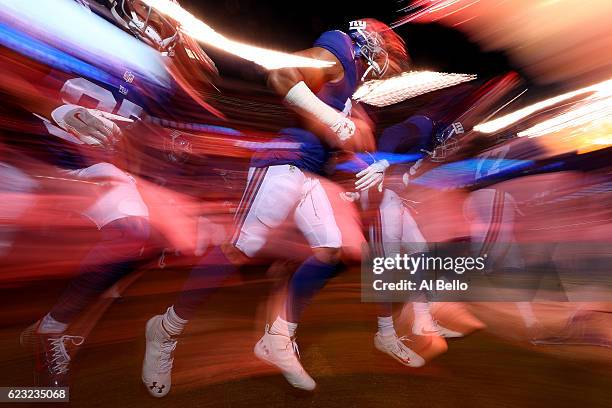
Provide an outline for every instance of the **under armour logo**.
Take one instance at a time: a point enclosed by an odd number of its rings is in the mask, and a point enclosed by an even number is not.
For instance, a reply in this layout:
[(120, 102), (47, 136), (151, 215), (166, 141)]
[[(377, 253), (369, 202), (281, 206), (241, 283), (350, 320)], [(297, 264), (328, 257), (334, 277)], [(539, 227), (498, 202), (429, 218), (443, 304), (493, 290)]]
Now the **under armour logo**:
[(158, 393), (161, 393), (165, 387), (165, 385), (163, 384), (160, 386), (156, 384), (158, 384), (155, 380), (149, 388), (152, 390), (156, 389), (157, 394)]

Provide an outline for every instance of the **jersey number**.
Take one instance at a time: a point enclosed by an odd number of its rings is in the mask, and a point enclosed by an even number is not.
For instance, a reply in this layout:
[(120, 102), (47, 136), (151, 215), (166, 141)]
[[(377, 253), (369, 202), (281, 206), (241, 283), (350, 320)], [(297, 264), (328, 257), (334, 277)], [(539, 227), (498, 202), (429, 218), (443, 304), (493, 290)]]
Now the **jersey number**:
[(84, 78), (74, 78), (66, 81), (61, 90), (61, 95), (62, 99), (65, 103), (78, 105), (83, 96), (87, 96), (97, 102), (96, 109), (119, 115), (128, 118), (134, 117), (139, 119), (143, 113), (143, 108), (124, 98), (118, 108), (116, 112), (114, 112), (118, 104), (112, 92)]
[[(476, 171), (476, 179), (478, 179), (496, 174), (500, 171), (500, 167), (502, 162), (508, 153), (510, 146), (506, 145), (501, 147), (501, 148), (490, 151), (479, 157), (479, 160)], [(494, 162), (491, 164), (489, 163)]]
[[(74, 78), (66, 81), (61, 90), (61, 96), (64, 103), (78, 105), (84, 95), (97, 102), (94, 108), (100, 110), (112, 113), (117, 107), (117, 102), (112, 92), (84, 78)], [(143, 108), (124, 98), (118, 108), (116, 114), (128, 118), (133, 117), (140, 118), (143, 112)], [(40, 117), (50, 134), (63, 139), (72, 143), (82, 144), (83, 142), (45, 118)]]

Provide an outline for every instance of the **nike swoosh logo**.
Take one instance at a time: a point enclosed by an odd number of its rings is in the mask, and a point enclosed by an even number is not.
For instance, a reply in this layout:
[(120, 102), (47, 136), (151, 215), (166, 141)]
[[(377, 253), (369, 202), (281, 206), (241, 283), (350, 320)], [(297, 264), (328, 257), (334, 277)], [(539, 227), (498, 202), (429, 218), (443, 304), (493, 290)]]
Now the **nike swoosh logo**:
[(81, 122), (85, 125), (88, 126), (88, 124), (84, 122), (81, 118), (81, 114), (82, 113), (78, 112), (74, 114), (74, 118), (75, 118)]
[(400, 356), (400, 360), (405, 363), (408, 364), (411, 362), (410, 358), (401, 358)]

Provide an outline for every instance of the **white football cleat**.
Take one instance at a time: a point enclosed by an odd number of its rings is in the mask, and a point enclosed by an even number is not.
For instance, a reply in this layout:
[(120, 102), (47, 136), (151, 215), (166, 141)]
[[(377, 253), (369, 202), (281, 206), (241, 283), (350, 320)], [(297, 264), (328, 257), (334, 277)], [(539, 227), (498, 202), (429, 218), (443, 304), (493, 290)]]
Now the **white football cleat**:
[(430, 315), (426, 317), (421, 317), (415, 318), (413, 323), (412, 330), (413, 334), (421, 336), (438, 336), (446, 338), (455, 338), (464, 337), (464, 334), (444, 327), (437, 322), (432, 319)]
[(311, 391), (316, 388), (316, 383), (304, 369), (299, 360), (299, 351), (294, 338), (280, 334), (270, 334), (268, 325), (266, 325), (265, 332), (262, 338), (256, 344), (254, 348), (255, 355), (260, 359), (279, 368), (286, 379), (293, 387), (304, 390)]
[(426, 361), (403, 342), (409, 339), (405, 336), (399, 337), (397, 335), (383, 336), (378, 332), (377, 332), (374, 339), (374, 344), (377, 349), (382, 352), (389, 355), (402, 364), (411, 367), (421, 367), (425, 365)]
[(177, 344), (177, 340), (165, 331), (162, 325), (162, 315), (153, 316), (147, 323), (146, 328), (146, 348), (142, 371), (142, 380), (151, 395), (158, 398), (164, 397), (170, 391), (171, 385), (171, 373), (173, 361), (173, 354)]

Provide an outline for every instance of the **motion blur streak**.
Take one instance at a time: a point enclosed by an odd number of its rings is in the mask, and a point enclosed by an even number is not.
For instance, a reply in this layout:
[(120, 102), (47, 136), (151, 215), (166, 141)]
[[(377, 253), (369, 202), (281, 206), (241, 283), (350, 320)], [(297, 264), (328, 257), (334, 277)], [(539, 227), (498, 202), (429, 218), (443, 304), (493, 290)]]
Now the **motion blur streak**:
[(481, 0), (477, 2), (470, 0), (453, 1), (431, 0), (411, 1), (411, 6), (404, 10), (404, 15), (396, 20), (396, 26), (409, 22), (427, 23), (436, 22), (461, 30), (485, 50), (502, 50), (509, 55), (515, 65), (521, 68), (538, 83), (549, 84), (557, 81), (583, 79), (576, 84), (585, 84), (584, 80), (602, 80), (609, 76), (612, 65), (612, 36), (610, 32), (610, 16), (612, 12), (612, 3), (608, 0), (591, 0), (587, 2), (580, 0), (551, 1), (547, 0)]
[[(47, 0), (43, 2), (35, 0), (22, 0), (18, 1), (0, 0), (0, 21), (14, 29), (21, 30), (34, 38), (87, 62), (94, 61), (96, 66), (107, 67), (119, 64), (135, 72), (157, 81), (159, 85), (169, 86), (169, 79), (164, 64), (158, 52), (126, 33), (117, 29), (112, 25), (96, 16), (83, 7), (70, 0)], [(35, 56), (46, 51), (32, 50), (30, 55)], [(58, 63), (63, 62), (58, 58)]]
[(310, 67), (315, 68), (328, 67), (334, 65), (334, 63), (303, 57), (257, 47), (245, 44), (229, 39), (218, 33), (206, 24), (196, 18), (177, 4), (166, 0), (144, 0), (144, 2), (155, 8), (180, 23), (181, 30), (201, 42), (215, 47), (240, 57), (256, 63), (268, 69), (275, 69), (293, 67)]
[(371, 105), (381, 107), (395, 104), (420, 95), (453, 86), (476, 79), (476, 75), (423, 71), (421, 72), (405, 72), (397, 76), (388, 79), (380, 80), (372, 80), (365, 83), (357, 90), (353, 96), (354, 99)]
[(484, 133), (493, 133), (508, 127), (533, 114), (579, 96), (583, 96), (580, 100), (571, 104), (570, 108), (526, 130), (519, 132), (517, 136), (526, 137), (534, 137), (557, 131), (569, 127), (574, 127), (593, 122), (597, 123), (603, 120), (609, 121), (612, 114), (612, 79), (597, 84), (541, 101), (491, 121), (474, 126), (474, 130)]
[[(359, 83), (367, 66), (341, 25), (322, 35), (318, 27), (333, 18), (345, 19), (359, 1), (337, 13), (291, 2), (185, 0), (195, 15), (168, 1), (145, 0), (0, 0), (0, 299), (0, 385), (26, 387), (67, 381), (73, 407), (152, 407), (151, 386), (141, 373), (152, 338), (163, 337), (164, 371), (175, 356), (171, 390), (162, 406), (337, 407), (453, 406), (486, 407), (611, 407), (612, 317), (612, 73), (601, 69), (612, 48), (611, 27), (598, 37), (611, 1), (577, 1), (461, 0), (411, 2), (398, 21), (436, 25), (404, 25), (398, 31), (415, 67), (437, 66), (418, 71), (403, 65), (388, 79)], [(420, 294), (434, 303), (411, 302), (410, 292), (384, 293), (388, 308), (367, 299), (370, 254), (440, 256), (449, 247), (463, 260), (486, 254), (487, 268), (474, 274), (435, 270), (438, 281), (464, 279), (479, 290), (440, 300), (445, 289)], [(218, 24), (221, 32), (278, 34), (279, 44), (318, 38), (331, 49), (342, 46), (341, 64), (320, 72), (315, 69), (265, 71), (250, 60), (270, 69), (295, 66), (325, 67), (330, 64), (237, 43), (216, 32), (193, 15), (211, 23), (230, 18), (240, 29)], [(268, 322), (282, 341), (273, 347), (287, 351), (321, 386), (311, 397), (290, 392), (278, 370), (253, 356), (254, 345)], [(273, 84), (296, 86), (292, 80), (300, 78), (321, 102), (335, 108), (333, 127), (294, 109)], [(314, 297), (299, 326), (301, 360), (286, 321), (288, 299), (303, 306), (322, 276), (330, 282)], [(180, 336), (181, 308), (192, 293), (209, 291), (184, 334)], [(424, 367), (408, 367), (398, 354), (404, 346), (424, 359)], [(72, 378), (42, 377), (59, 359)], [(229, 52), (207, 53), (196, 40)], [(168, 47), (142, 40), (155, 33)], [(388, 269), (380, 278), (409, 276)], [(377, 15), (379, 5), (364, 4), (367, 11)], [(319, 103), (305, 91), (306, 106)], [(320, 85), (319, 77), (337, 78)], [(274, 23), (258, 18), (268, 13)]]

